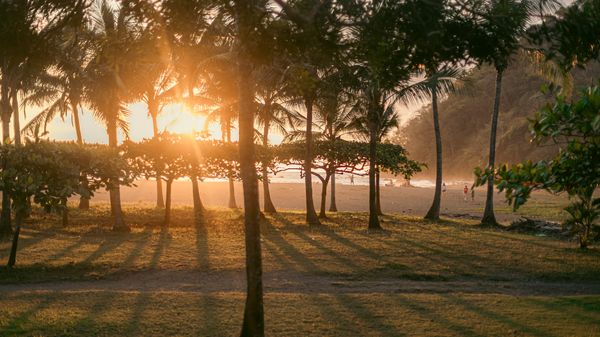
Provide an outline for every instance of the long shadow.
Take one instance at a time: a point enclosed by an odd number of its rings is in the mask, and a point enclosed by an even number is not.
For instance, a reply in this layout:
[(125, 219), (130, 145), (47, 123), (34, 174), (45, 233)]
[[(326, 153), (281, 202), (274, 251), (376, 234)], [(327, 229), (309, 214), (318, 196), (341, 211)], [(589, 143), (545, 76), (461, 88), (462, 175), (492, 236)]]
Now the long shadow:
[(339, 293), (334, 295), (337, 302), (353, 313), (356, 318), (361, 320), (369, 326), (369, 328), (376, 330), (384, 336), (397, 337), (402, 336), (406, 336), (406, 334), (401, 332), (395, 327), (382, 320), (380, 316), (374, 314), (372, 311), (359, 301), (346, 294)]
[(97, 334), (100, 332), (97, 330), (104, 331), (104, 333), (100, 333), (101, 335), (105, 335), (109, 327), (105, 325), (104, 321), (101, 326), (100, 322), (96, 322), (96, 320), (101, 313), (105, 311), (114, 306), (114, 301), (120, 294), (119, 292), (107, 291), (100, 291), (102, 292), (91, 293), (94, 295), (98, 297), (98, 298), (90, 308), (86, 316), (77, 323), (78, 329), (84, 329), (89, 330), (89, 334)]
[(141, 234), (140, 237), (136, 241), (135, 245), (130, 252), (125, 260), (123, 261), (122, 268), (127, 269), (132, 267), (144, 249), (148, 244), (151, 237), (152, 232), (151, 228), (147, 227)]
[[(525, 239), (517, 237), (513, 235), (507, 235), (503, 233), (496, 233), (491, 231), (487, 231), (486, 234), (508, 240), (522, 242), (527, 244), (536, 245), (540, 247), (554, 249), (554, 250), (560, 248), (558, 247), (550, 244), (542, 243), (536, 240)], [(544, 239), (549, 241), (549, 238)]]
[(82, 235), (77, 241), (66, 247), (60, 251), (54, 254), (49, 256), (42, 261), (42, 263), (48, 262), (59, 259), (65, 256), (73, 251), (84, 243), (84, 238)]
[(4, 334), (8, 335), (17, 334), (21, 334), (24, 332), (20, 329), (20, 325), (27, 322), (32, 316), (41, 311), (48, 308), (52, 302), (49, 296), (45, 296), (42, 301), (41, 301), (29, 309), (23, 312), (9, 321), (5, 326), (0, 329), (0, 334), (4, 335)]
[(150, 296), (148, 292), (138, 292), (136, 300), (133, 306), (133, 311), (125, 329), (123, 336), (137, 336), (141, 335), (140, 328), (140, 323), (142, 322), (142, 318), (143, 314), (150, 303)]
[(485, 337), (485, 335), (480, 334), (472, 330), (471, 327), (460, 324), (453, 322), (442, 316), (434, 312), (422, 305), (418, 304), (416, 300), (411, 300), (404, 297), (400, 298), (406, 298), (406, 301), (403, 301), (401, 305), (408, 309), (417, 313), (422, 316), (427, 317), (443, 326), (443, 327), (453, 331), (461, 336), (480, 337)]
[(366, 248), (340, 235), (334, 231), (323, 231), (322, 234), (337, 242), (357, 251), (358, 252), (371, 258), (375, 260), (379, 260), (383, 257), (372, 250)]
[[(32, 233), (26, 233), (31, 230), (22, 230), (21, 235), (19, 239), (18, 246), (18, 253), (24, 250), (29, 247), (41, 242), (49, 238), (50, 236), (46, 234), (40, 233), (42, 232), (36, 230), (35, 235)], [(9, 243), (5, 252), (0, 251), (0, 260), (3, 260), (4, 258), (8, 258), (10, 250), (10, 243), (12, 239), (12, 235), (11, 237), (7, 242)], [(28, 235), (31, 235), (31, 237), (26, 236), (22, 237), (24, 232)], [(18, 262), (18, 254), (17, 256), (17, 264)]]
[(305, 271), (323, 273), (327, 272), (324, 270), (309, 259), (301, 252), (294, 246), (289, 243), (270, 222), (268, 219), (263, 222), (268, 229), (273, 229), (269, 231), (269, 235), (265, 235), (262, 239), (266, 240), (262, 243), (269, 245), (267, 242), (271, 242), (275, 246), (279, 247), (290, 259), (295, 261), (298, 265), (302, 266)]
[(210, 333), (214, 334), (220, 324), (221, 320), (221, 315), (215, 313), (214, 306), (215, 308), (214, 302), (215, 300), (208, 294), (200, 293), (202, 294), (198, 294), (199, 298), (198, 300), (199, 306), (202, 310), (202, 326), (203, 334), (197, 334), (200, 335), (209, 335), (206, 333)]
[[(529, 297), (525, 299), (526, 302), (539, 307), (556, 312), (562, 315), (567, 315), (574, 318), (579, 322), (583, 322), (600, 327), (600, 300), (597, 300), (597, 302), (593, 307), (589, 307), (581, 303), (578, 298), (564, 298), (552, 299), (552, 302), (544, 301), (537, 298)], [(583, 313), (578, 313), (571, 310), (566, 310), (566, 306), (573, 307), (585, 312)], [(596, 315), (588, 316), (588, 310), (590, 314), (594, 314)]]
[(105, 254), (115, 249), (121, 245), (127, 240), (129, 236), (128, 234), (121, 233), (119, 234), (109, 235), (110, 240), (108, 243), (104, 242), (99, 245), (96, 250), (89, 255), (86, 259), (81, 262), (81, 264), (90, 264), (95, 261), (101, 257)]
[(522, 332), (535, 336), (544, 337), (556, 336), (550, 331), (543, 331), (534, 327), (528, 326), (509, 317), (486, 309), (452, 294), (444, 294), (443, 296), (448, 300), (463, 307), (468, 310), (481, 316), (487, 319), (490, 319), (506, 325), (514, 329), (518, 329)]
[[(293, 229), (293, 224), (286, 219), (280, 215), (275, 215), (275, 218), (284, 223), (284, 228), (290, 233), (292, 233), (299, 238), (316, 248), (320, 250), (328, 256), (330, 256), (334, 258), (342, 264), (347, 266), (356, 271), (361, 268), (350, 259), (341, 255), (333, 250), (325, 246), (317, 240), (313, 240), (302, 231), (297, 229)], [(321, 232), (325, 232), (328, 230), (323, 230)]]
[(161, 227), (159, 237), (154, 252), (150, 261), (150, 265), (149, 265), (151, 269), (156, 269), (157, 267), (163, 252), (166, 246), (170, 245), (171, 238), (167, 228)]
[(201, 270), (210, 270), (210, 253), (208, 241), (208, 236), (207, 223), (208, 219), (204, 219), (203, 223), (197, 222), (195, 227), (196, 233), (196, 254), (198, 266)]

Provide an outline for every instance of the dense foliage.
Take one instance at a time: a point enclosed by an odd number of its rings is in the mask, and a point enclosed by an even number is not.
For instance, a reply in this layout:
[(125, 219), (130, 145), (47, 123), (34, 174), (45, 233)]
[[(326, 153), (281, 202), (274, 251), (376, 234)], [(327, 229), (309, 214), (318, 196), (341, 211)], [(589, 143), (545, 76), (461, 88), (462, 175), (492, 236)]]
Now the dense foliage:
[(570, 216), (563, 224), (579, 237), (580, 247), (585, 248), (594, 234), (598, 234), (600, 215), (600, 199), (593, 194), (600, 185), (600, 87), (596, 86), (589, 88), (581, 94), (581, 98), (573, 103), (559, 96), (554, 104), (549, 104), (540, 111), (532, 121), (531, 128), (534, 139), (538, 142), (551, 141), (560, 146), (560, 151), (552, 160), (530, 161), (511, 166), (503, 165), (493, 172), (489, 170), (476, 169), (477, 183), (482, 184), (488, 176), (493, 174), (496, 186), (501, 191), (505, 191), (508, 202), (516, 209), (527, 201), (532, 191), (541, 189), (554, 193), (567, 193), (572, 200), (571, 204), (565, 209)]

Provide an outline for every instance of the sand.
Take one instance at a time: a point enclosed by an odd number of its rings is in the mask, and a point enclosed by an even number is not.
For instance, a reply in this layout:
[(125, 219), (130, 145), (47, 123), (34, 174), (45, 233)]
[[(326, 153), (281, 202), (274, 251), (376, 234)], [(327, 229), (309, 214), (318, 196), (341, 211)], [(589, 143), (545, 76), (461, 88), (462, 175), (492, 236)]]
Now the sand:
[[(431, 204), (434, 192), (434, 188), (410, 187), (401, 187), (381, 186), (382, 209), (384, 213), (392, 213), (421, 216), (426, 213)], [(483, 187), (476, 189), (475, 200), (471, 202), (470, 195), (466, 202), (463, 196), (462, 185), (452, 185), (443, 193), (441, 214), (446, 216), (479, 219), (483, 211), (485, 199), (485, 191)], [(305, 198), (304, 185), (296, 183), (272, 183), (270, 189), (273, 202), (278, 209), (285, 210), (305, 210)], [(361, 185), (350, 185), (336, 184), (336, 191), (337, 206), (339, 211), (368, 211), (368, 187)], [(138, 181), (135, 187), (122, 187), (122, 199), (124, 203), (155, 204), (156, 187), (154, 181)], [(226, 207), (228, 202), (228, 184), (224, 182), (201, 182), (199, 185), (202, 202), (209, 207)], [(191, 185), (189, 181), (178, 181), (173, 184), (173, 205), (192, 205)], [(507, 205), (502, 194), (495, 194), (495, 206), (505, 210), (496, 214), (498, 221), (509, 222), (520, 216), (506, 210)], [(561, 200), (556, 197), (543, 192), (533, 194), (533, 201), (542, 203), (547, 202), (555, 204)], [(319, 211), (320, 203), (321, 184), (314, 183), (313, 188), (315, 208)], [(235, 182), (236, 199), (238, 207), (243, 206), (242, 188), (241, 183)], [(93, 201), (107, 201), (109, 195), (105, 192), (98, 192)], [(328, 195), (327, 207), (329, 207), (329, 193)], [(262, 204), (262, 187), (261, 189), (261, 206)]]

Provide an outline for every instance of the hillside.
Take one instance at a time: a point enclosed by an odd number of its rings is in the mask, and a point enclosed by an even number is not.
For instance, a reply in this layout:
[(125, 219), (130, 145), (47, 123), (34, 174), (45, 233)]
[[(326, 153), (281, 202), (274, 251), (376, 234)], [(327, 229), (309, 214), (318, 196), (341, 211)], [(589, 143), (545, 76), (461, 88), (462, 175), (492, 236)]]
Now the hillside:
[[(470, 179), (473, 168), (487, 163), (491, 114), (495, 81), (495, 70), (491, 67), (485, 66), (473, 70), (469, 77), (469, 88), (466, 93), (454, 94), (439, 104), (440, 120), (442, 131), (444, 173), (446, 179), (459, 178)], [(545, 81), (539, 76), (530, 71), (525, 61), (515, 61), (511, 67), (505, 71), (498, 129), (497, 148), (497, 163), (513, 163), (528, 159), (537, 160), (550, 157), (557, 151), (557, 147), (550, 145), (540, 147), (531, 143), (527, 119), (533, 117), (536, 111), (553, 97), (540, 93), (540, 88)], [(417, 116), (406, 124), (399, 132), (397, 139), (407, 147), (413, 159), (427, 163), (429, 167), (422, 175), (431, 177), (435, 175), (435, 146), (431, 108), (427, 106), (419, 112)], [(600, 65), (594, 64), (584, 70), (578, 69), (573, 71), (575, 93), (585, 86), (591, 84), (600, 77)]]

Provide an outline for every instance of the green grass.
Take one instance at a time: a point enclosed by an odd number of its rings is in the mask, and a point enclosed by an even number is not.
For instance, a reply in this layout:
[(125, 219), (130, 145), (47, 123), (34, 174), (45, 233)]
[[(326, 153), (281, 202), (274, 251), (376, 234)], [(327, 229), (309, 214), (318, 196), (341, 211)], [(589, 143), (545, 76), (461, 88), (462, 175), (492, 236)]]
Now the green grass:
[[(600, 250), (579, 251), (574, 242), (479, 228), (474, 222), (448, 219), (435, 224), (412, 217), (393, 215), (383, 217), (384, 233), (367, 233), (366, 228), (367, 215), (363, 213), (339, 213), (331, 216), (320, 229), (312, 229), (305, 225), (300, 212), (284, 212), (266, 219), (262, 225), (262, 243), (265, 275), (288, 275), (275, 290), (267, 289), (265, 299), (266, 329), (271, 336), (600, 336), (600, 296), (559, 296), (561, 291), (547, 295), (535, 291), (537, 284), (551, 283), (570, 293), (586, 294), (588, 288), (597, 293), (600, 282)], [(191, 208), (176, 208), (173, 213), (173, 225), (166, 230), (160, 228), (161, 212), (148, 207), (125, 207), (132, 233), (111, 233), (109, 211), (107, 205), (94, 205), (91, 211), (71, 210), (71, 226), (63, 229), (57, 216), (35, 212), (25, 225), (15, 270), (0, 269), (0, 336), (235, 336), (239, 331), (243, 306), (243, 285), (229, 288), (230, 275), (244, 275), (244, 233), (239, 210), (212, 209), (202, 224), (195, 225)], [(153, 272), (163, 272), (176, 278), (179, 272), (200, 275), (199, 281), (223, 283), (223, 289), (204, 291), (184, 288), (155, 290), (72, 289), (59, 287), (66, 281), (87, 281), (91, 288), (104, 282), (134, 279)], [(8, 256), (9, 242), (1, 242), (0, 263), (4, 264)], [(466, 288), (454, 289), (452, 285), (463, 282), (469, 284)], [(386, 288), (377, 288), (378, 283), (392, 284)], [(345, 290), (333, 291), (339, 282)], [(44, 291), (48, 281), (54, 286)], [(360, 284), (374, 285), (354, 289)], [(315, 280), (323, 283), (303, 284)]]

